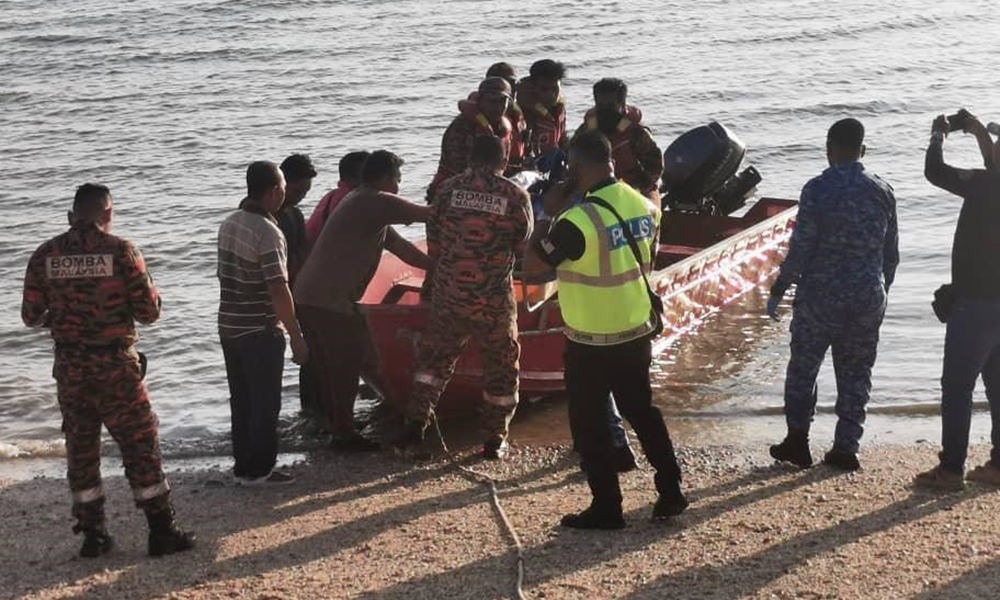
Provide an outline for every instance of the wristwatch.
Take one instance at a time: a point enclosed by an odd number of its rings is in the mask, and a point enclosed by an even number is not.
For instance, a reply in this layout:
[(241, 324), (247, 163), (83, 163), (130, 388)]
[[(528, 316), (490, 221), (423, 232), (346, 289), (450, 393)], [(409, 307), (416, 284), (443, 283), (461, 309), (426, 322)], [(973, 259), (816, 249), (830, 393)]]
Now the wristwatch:
[(944, 132), (940, 131), (933, 131), (931, 137), (931, 142), (943, 143), (945, 136)]

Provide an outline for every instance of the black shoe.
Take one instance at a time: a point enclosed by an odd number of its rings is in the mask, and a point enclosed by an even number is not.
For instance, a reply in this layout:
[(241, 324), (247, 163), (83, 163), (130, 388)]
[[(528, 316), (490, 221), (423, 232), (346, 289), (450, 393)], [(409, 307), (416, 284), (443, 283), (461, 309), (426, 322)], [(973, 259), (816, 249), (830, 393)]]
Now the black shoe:
[(391, 443), (396, 449), (403, 450), (410, 447), (419, 445), (423, 443), (426, 425), (424, 422), (410, 419), (406, 419), (398, 432), (394, 437)]
[(197, 539), (193, 533), (186, 532), (179, 528), (175, 520), (172, 508), (163, 512), (147, 514), (147, 519), (150, 529), (148, 539), (148, 555), (155, 557), (172, 554), (192, 549)]
[(785, 439), (779, 444), (770, 446), (770, 454), (775, 460), (791, 463), (801, 468), (805, 469), (811, 467), (813, 462), (809, 446), (808, 435), (803, 432), (789, 432)]
[(114, 546), (113, 538), (106, 532), (91, 530), (84, 530), (84, 540), (80, 552), (80, 556), (86, 558), (94, 558), (106, 554), (112, 550)]
[(622, 529), (626, 525), (620, 508), (614, 509), (597, 509), (593, 505), (582, 512), (563, 516), (561, 520), (561, 525), (565, 527), (577, 529), (590, 529), (613, 530)]
[(653, 508), (653, 519), (665, 519), (680, 515), (690, 504), (682, 492), (678, 491), (676, 493), (665, 495), (660, 495)]
[(506, 440), (498, 435), (486, 441), (483, 446), (480, 453), (485, 459), (492, 460), (500, 460), (506, 458), (510, 451), (510, 447)]
[(331, 440), (329, 446), (331, 450), (343, 452), (370, 452), (380, 450), (382, 445), (363, 436), (359, 433), (355, 433), (344, 436), (340, 436), (334, 435)]
[(860, 469), (860, 462), (856, 454), (833, 448), (824, 455), (823, 462), (825, 464), (846, 471), (856, 471)]

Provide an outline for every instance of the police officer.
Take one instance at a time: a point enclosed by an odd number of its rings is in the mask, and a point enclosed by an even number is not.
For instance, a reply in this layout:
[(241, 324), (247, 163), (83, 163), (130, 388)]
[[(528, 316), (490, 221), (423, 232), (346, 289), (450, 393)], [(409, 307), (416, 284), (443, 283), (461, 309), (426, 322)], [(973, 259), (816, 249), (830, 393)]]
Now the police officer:
[(114, 207), (108, 187), (86, 183), (76, 190), (68, 231), (41, 245), (30, 258), (24, 282), (22, 318), (26, 325), (50, 328), (56, 345), (54, 373), (66, 439), (68, 476), (73, 499), (74, 533), (85, 533), (80, 556), (95, 557), (110, 551), (114, 543), (105, 526), (104, 495), (100, 470), (101, 427), (105, 425), (119, 446), (136, 505), (145, 512), (149, 525), (148, 552), (152, 557), (192, 549), (196, 537), (178, 528), (169, 496), (170, 489), (161, 466), (157, 418), (150, 405), (144, 381), (144, 357), (133, 348), (138, 337), (134, 322), (153, 323), (160, 315), (160, 298), (139, 251), (133, 243), (110, 234)]
[(406, 423), (396, 446), (406, 447), (421, 442), (430, 414), (448, 383), (468, 341), (474, 338), (481, 349), (484, 368), (483, 399), (480, 412), (485, 442), (481, 453), (487, 458), (498, 459), (506, 455), (508, 427), (517, 405), (520, 346), (517, 339), (517, 310), (512, 277), (515, 259), (521, 255), (532, 230), (533, 218), (530, 199), (526, 191), (502, 176), (506, 165), (505, 148), (500, 138), (482, 135), (474, 140), (470, 159), (471, 165), (464, 173), (443, 182), (431, 204), (433, 212), (427, 222), (429, 255), (434, 264), (430, 285), (432, 308), (428, 326), (422, 337), (415, 368), (413, 388), (406, 410)]
[[(651, 362), (651, 338), (655, 331), (651, 303), (642, 271), (651, 268), (661, 210), (628, 184), (615, 180), (610, 141), (598, 130), (578, 133), (569, 144), (570, 185), (586, 197), (582, 203), (563, 212), (548, 233), (530, 245), (524, 269), (532, 275), (555, 266), (559, 285), (559, 299), (566, 331), (565, 377), (569, 400), (569, 416), (573, 440), (587, 466), (587, 479), (593, 498), (589, 509), (562, 517), (563, 526), (587, 529), (615, 529), (624, 527), (621, 492), (613, 458), (611, 433), (607, 421), (607, 397), (612, 392), (622, 413), (634, 429), (649, 461), (656, 471), (655, 483), (659, 496), (652, 513), (656, 519), (679, 515), (689, 504), (681, 490), (681, 473), (666, 425), (659, 410), (653, 406), (649, 370)], [(631, 241), (640, 253), (638, 261)]]
[(880, 327), (885, 312), (887, 294), (899, 262), (896, 203), (891, 187), (866, 169), (860, 161), (864, 154), (864, 127), (858, 120), (850, 118), (834, 122), (827, 134), (827, 156), (830, 167), (806, 184), (801, 194), (797, 218), (788, 253), (771, 289), (767, 312), (776, 320), (779, 302), (792, 283), (798, 284), (791, 325), (791, 351), (785, 383), (784, 404), (788, 433), (783, 442), (769, 448), (773, 458), (807, 468), (813, 464), (807, 437), (817, 401), (816, 376), (828, 348), (832, 348), (838, 395), (835, 408), (838, 417), (833, 448), (824, 455), (824, 463), (852, 472), (860, 467), (857, 456), (871, 388), (871, 371), (875, 361)]

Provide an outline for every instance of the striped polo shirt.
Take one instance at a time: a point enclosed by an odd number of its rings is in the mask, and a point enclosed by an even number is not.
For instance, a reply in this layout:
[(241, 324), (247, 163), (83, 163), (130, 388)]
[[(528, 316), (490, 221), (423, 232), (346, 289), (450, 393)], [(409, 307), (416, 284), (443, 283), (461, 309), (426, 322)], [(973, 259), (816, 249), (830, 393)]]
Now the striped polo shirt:
[(218, 261), (217, 272), (221, 289), (218, 320), (220, 338), (236, 338), (255, 333), (282, 328), (268, 293), (267, 283), (277, 281), (287, 281), (287, 252), (285, 238), (277, 225), (271, 218), (243, 210), (238, 210), (227, 217), (220, 227), (218, 238)]

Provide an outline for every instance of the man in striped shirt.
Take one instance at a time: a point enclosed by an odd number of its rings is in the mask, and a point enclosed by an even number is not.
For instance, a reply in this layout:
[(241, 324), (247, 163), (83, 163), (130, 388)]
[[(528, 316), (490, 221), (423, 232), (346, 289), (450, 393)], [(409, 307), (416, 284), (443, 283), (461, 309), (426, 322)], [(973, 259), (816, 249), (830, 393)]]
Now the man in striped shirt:
[(294, 479), (286, 473), (274, 470), (277, 454), (277, 422), (280, 409), (285, 345), (284, 330), (289, 333), (294, 361), (300, 365), (308, 359), (308, 351), (298, 324), (288, 284), (286, 241), (273, 215), (283, 204), (286, 184), (281, 171), (273, 162), (260, 161), (250, 164), (247, 170), (247, 197), (240, 203), (240, 209), (228, 216), (220, 228), (218, 239), (218, 274), (221, 291), (218, 322), (230, 390), (234, 474), (243, 485), (290, 483)]

